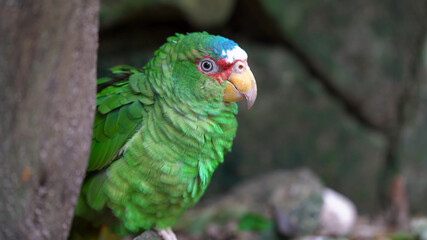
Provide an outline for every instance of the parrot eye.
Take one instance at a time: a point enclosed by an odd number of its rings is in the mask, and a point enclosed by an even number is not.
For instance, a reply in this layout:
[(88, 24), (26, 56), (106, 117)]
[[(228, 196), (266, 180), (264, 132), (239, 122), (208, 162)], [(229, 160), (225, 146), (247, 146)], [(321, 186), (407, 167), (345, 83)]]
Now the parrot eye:
[(206, 58), (199, 62), (199, 67), (203, 72), (207, 74), (216, 73), (218, 69), (218, 68), (215, 62), (211, 59)]

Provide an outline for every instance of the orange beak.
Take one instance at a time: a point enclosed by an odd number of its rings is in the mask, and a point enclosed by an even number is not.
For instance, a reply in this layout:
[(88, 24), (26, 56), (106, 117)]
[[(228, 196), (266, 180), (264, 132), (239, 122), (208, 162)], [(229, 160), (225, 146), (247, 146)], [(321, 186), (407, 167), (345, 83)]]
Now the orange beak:
[(256, 99), (257, 93), (257, 88), (255, 79), (253, 74), (250, 70), (246, 62), (245, 63), (238, 61), (233, 67), (232, 72), (229, 78), (226, 82), (226, 86), (223, 98), (223, 101), (228, 102), (236, 102), (245, 99), (247, 100), (248, 108), (249, 109), (252, 107)]

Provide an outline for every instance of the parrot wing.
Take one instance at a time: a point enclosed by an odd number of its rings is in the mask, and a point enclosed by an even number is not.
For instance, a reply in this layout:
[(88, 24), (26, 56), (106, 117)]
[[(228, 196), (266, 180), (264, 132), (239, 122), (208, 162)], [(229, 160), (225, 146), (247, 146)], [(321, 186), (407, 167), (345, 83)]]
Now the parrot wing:
[(131, 67), (125, 66), (119, 66), (111, 69), (116, 76), (115, 79), (102, 78), (98, 80), (98, 87), (102, 87), (109, 80), (115, 83), (102, 89), (97, 95), (97, 107), (94, 124), (91, 151), (87, 170), (88, 172), (98, 170), (104, 168), (117, 158), (125, 147), (126, 143), (140, 128), (144, 114), (149, 106), (153, 104), (154, 94), (145, 75), (141, 72)]

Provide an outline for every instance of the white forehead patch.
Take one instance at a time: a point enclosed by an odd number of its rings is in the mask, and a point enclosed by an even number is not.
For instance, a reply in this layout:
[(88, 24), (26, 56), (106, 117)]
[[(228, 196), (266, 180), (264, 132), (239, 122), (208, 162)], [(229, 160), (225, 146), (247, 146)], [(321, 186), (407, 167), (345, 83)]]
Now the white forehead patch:
[(221, 54), (227, 63), (232, 63), (236, 60), (247, 60), (247, 54), (243, 49), (236, 45), (233, 49), (225, 51), (226, 50), (222, 50)]

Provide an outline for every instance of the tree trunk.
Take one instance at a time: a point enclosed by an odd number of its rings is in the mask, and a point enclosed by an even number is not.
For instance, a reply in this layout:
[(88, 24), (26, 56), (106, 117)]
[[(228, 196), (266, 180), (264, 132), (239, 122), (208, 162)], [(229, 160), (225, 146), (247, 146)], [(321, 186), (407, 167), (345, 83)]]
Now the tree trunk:
[(42, 1), (24, 0), (0, 0), (0, 7), (0, 177), (0, 239), (66, 239), (68, 234), (76, 201), (84, 174), (90, 148), (96, 88), (96, 60), (99, 1), (95, 0), (46, 0)]

